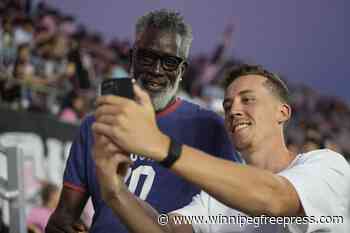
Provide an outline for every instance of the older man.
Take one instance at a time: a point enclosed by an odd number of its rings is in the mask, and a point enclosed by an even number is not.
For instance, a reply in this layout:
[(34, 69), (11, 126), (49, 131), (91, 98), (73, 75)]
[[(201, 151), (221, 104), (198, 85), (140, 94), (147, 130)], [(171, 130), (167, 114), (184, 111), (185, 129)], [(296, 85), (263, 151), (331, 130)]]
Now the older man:
[[(131, 56), (131, 71), (132, 75), (151, 98), (150, 106), (156, 113), (155, 122), (163, 132), (171, 136), (177, 140), (214, 155), (231, 160), (235, 160), (233, 149), (221, 118), (214, 113), (175, 97), (187, 65), (187, 60), (192, 39), (192, 34), (190, 26), (184, 22), (180, 14), (176, 12), (167, 10), (159, 10), (147, 14), (139, 19), (136, 26), (136, 37)], [(90, 115), (82, 124), (79, 135), (75, 139), (71, 149), (64, 176), (64, 185), (59, 205), (52, 216), (46, 229), (46, 233), (63, 232), (72, 232), (79, 230), (74, 224), (79, 217), (87, 199), (91, 197), (95, 212), (90, 232), (126, 232), (125, 228), (118, 219), (114, 217), (112, 211), (101, 198), (101, 194), (95, 172), (95, 163), (92, 158), (92, 147), (95, 143), (91, 129), (91, 126), (96, 119)], [(153, 160), (146, 158), (144, 154), (135, 153), (130, 156), (133, 163), (125, 179), (130, 191), (155, 207), (159, 212), (168, 212), (179, 208), (191, 201), (192, 197), (200, 191), (197, 187), (166, 169)], [(110, 110), (123, 110), (117, 106), (107, 104), (103, 106)], [(109, 139), (111, 143), (109, 147), (112, 151), (119, 147)]]

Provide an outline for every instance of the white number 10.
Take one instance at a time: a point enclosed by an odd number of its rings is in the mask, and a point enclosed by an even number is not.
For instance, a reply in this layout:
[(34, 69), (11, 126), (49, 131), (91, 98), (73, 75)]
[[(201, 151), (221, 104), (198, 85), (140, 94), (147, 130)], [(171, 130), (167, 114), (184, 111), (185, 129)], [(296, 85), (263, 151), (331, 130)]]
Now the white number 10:
[(146, 177), (140, 193), (139, 198), (143, 200), (145, 200), (147, 197), (150, 191), (154, 181), (155, 176), (155, 172), (153, 168), (150, 166), (143, 165), (138, 167), (134, 170), (132, 172), (130, 167), (127, 174), (125, 178), (125, 181), (131, 176), (129, 184), (129, 191), (133, 193), (135, 193), (135, 191), (138, 185), (140, 178), (141, 175), (147, 176)]

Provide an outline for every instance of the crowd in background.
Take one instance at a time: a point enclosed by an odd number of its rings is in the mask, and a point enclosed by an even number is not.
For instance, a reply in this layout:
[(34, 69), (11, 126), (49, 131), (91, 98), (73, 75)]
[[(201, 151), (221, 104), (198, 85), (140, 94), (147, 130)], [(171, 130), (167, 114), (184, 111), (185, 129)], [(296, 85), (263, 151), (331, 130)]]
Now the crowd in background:
[[(128, 77), (129, 52), (132, 45), (129, 40), (121, 40), (116, 37), (107, 43), (99, 33), (91, 32), (83, 25), (79, 25), (75, 18), (47, 5), (43, 1), (34, 5), (32, 1), (19, 1), (1, 1), (0, 6), (1, 17), (0, 38), (0, 75), (1, 105), (15, 109), (37, 112), (54, 115), (63, 121), (74, 123), (79, 123), (86, 113), (93, 110), (93, 102), (96, 96), (99, 85), (103, 79), (108, 78)], [(293, 77), (285, 77), (291, 87), (294, 117), (289, 125), (288, 136), (288, 142), (293, 150), (306, 150), (324, 146), (331, 147), (349, 157), (350, 147), (346, 141), (350, 133), (350, 113), (349, 106), (343, 101), (335, 97), (329, 97), (318, 94), (316, 90), (306, 86), (293, 83)], [(211, 54), (201, 54), (190, 58), (188, 69), (182, 83), (182, 90), (180, 95), (184, 97), (216, 111), (222, 113), (221, 103), (223, 96), (223, 90), (219, 85), (226, 67), (241, 63), (239, 59), (227, 55), (227, 51), (233, 40), (233, 25), (229, 24), (225, 28), (220, 42)]]
[[(98, 87), (102, 80), (108, 78), (128, 77), (129, 52), (132, 44), (129, 40), (121, 40), (117, 37), (107, 42), (100, 33), (90, 32), (86, 26), (78, 24), (74, 16), (68, 15), (42, 2), (14, 0), (1, 0), (0, 5), (1, 24), (0, 29), (0, 101), (1, 107), (52, 115), (65, 122), (76, 124), (89, 112), (93, 110), (93, 103), (97, 94)], [(297, 152), (326, 147), (341, 153), (349, 160), (350, 156), (350, 144), (346, 142), (350, 137), (350, 107), (339, 98), (320, 95), (315, 89), (299, 84), (293, 83), (293, 77), (286, 77), (292, 94), (293, 119), (288, 123), (287, 142), (290, 149)], [(181, 96), (222, 114), (222, 102), (224, 91), (219, 85), (225, 68), (243, 62), (227, 53), (233, 40), (234, 29), (232, 24), (228, 24), (225, 28), (220, 42), (211, 54), (201, 54), (190, 58), (188, 69), (182, 83)]]

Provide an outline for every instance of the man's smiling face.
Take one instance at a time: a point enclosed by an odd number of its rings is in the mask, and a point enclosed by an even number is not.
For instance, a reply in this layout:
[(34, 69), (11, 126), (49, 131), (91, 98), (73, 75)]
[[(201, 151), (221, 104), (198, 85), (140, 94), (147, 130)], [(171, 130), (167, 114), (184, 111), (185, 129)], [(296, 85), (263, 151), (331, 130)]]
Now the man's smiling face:
[(235, 146), (238, 151), (247, 150), (254, 150), (254, 148), (259, 147), (265, 140), (274, 138), (276, 135), (280, 134), (281, 128), (280, 120), (281, 116), (281, 109), (283, 105), (279, 99), (266, 87), (267, 78), (259, 75), (244, 75), (233, 81), (227, 88), (225, 98), (223, 105), (225, 112), (225, 124)]
[(132, 60), (132, 69), (134, 77), (137, 81), (150, 95), (154, 106), (157, 111), (161, 110), (167, 106), (174, 98), (178, 89), (180, 81), (184, 71), (185, 66), (184, 63), (185, 59), (180, 57), (181, 41), (181, 36), (176, 33), (161, 31), (153, 28), (145, 29), (145, 32), (138, 36), (134, 48)]

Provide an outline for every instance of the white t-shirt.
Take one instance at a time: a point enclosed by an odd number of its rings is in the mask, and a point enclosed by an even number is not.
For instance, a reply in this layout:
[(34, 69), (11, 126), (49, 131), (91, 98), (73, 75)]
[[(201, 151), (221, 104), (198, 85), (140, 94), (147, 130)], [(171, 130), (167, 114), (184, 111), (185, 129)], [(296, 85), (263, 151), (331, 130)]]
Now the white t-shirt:
[[(192, 202), (187, 206), (173, 212), (184, 216), (194, 216), (185, 218), (198, 223), (191, 222), (195, 233), (233, 233), (237, 232), (248, 233), (258, 232), (265, 233), (304, 233), (317, 232), (350, 233), (350, 167), (346, 160), (340, 155), (330, 150), (317, 150), (303, 154), (299, 154), (293, 161), (290, 166), (278, 174), (286, 178), (291, 182), (298, 194), (307, 217), (294, 217), (299, 224), (293, 223), (293, 224), (275, 224), (279, 221), (283, 221), (283, 217), (274, 218), (269, 221), (275, 221), (275, 223), (259, 224), (260, 223), (266, 223), (267, 218), (252, 218), (238, 211), (226, 206), (204, 192), (194, 197)], [(341, 221), (344, 223), (332, 224), (320, 223), (319, 221)], [(208, 224), (199, 224), (204, 219)], [(245, 224), (250, 220), (250, 224)], [(321, 216), (329, 216), (324, 218)], [(288, 219), (284, 220), (288, 223)]]

